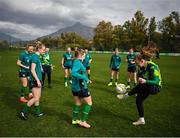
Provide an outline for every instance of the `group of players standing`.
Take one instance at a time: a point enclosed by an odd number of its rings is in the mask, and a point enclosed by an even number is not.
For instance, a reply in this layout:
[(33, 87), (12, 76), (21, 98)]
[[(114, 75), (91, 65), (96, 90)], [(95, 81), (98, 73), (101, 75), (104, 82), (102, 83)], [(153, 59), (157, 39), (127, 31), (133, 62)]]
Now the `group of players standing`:
[[(43, 88), (46, 72), (48, 76), (48, 87), (51, 88), (51, 70), (54, 68), (50, 60), (49, 49), (44, 46), (41, 42), (37, 42), (35, 48), (35, 52), (33, 52), (34, 45), (27, 45), (26, 50), (22, 52), (17, 62), (17, 65), (20, 66), (19, 76), (22, 84), (20, 102), (26, 103), (25, 104), (22, 109), (20, 114), (23, 119), (27, 120), (28, 116), (27, 116), (29, 109), (32, 105), (35, 105), (36, 111), (37, 116), (39, 117), (43, 115), (40, 109), (40, 104), (41, 90), (42, 86)], [(91, 55), (86, 48), (84, 51), (83, 49), (75, 48), (72, 55), (71, 48), (67, 48), (66, 52), (63, 55), (61, 62), (62, 67), (64, 70), (64, 86), (67, 87), (69, 82), (71, 84), (74, 101), (72, 120), (72, 124), (78, 124), (83, 127), (88, 128), (92, 126), (86, 122), (86, 120), (91, 109), (92, 103), (92, 99), (90, 93), (88, 89), (88, 83), (92, 83), (90, 76), (91, 71), (90, 66), (92, 59)], [(155, 94), (160, 91), (161, 83), (161, 77), (159, 67), (150, 60), (155, 50), (151, 48), (143, 48), (139, 54), (135, 54), (131, 48), (127, 57), (126, 61), (128, 62), (127, 77), (127, 88), (130, 88), (130, 78), (132, 73), (134, 80), (134, 87), (129, 92), (125, 94), (121, 94), (117, 96), (120, 100), (137, 93), (136, 102), (138, 111), (140, 116), (139, 120), (132, 123), (135, 125), (145, 124), (144, 115), (143, 101), (151, 94)], [(111, 58), (110, 62), (111, 74), (111, 78), (108, 86), (112, 86), (113, 82), (114, 74), (116, 74), (115, 85), (118, 85), (119, 71), (122, 61), (121, 55), (119, 54), (119, 50), (120, 49), (116, 48), (114, 53)], [(82, 114), (80, 120), (78, 118), (79, 109), (82, 104), (82, 98), (85, 102)], [(29, 100), (25, 99), (25, 94), (28, 90), (29, 86)], [(139, 68), (138, 74), (136, 77), (136, 66), (140, 67)]]

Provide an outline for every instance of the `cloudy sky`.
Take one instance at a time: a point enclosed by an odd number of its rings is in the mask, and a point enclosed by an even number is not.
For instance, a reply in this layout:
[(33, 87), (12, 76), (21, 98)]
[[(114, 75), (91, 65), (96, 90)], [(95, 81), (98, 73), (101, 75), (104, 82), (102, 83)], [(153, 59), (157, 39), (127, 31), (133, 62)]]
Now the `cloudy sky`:
[(169, 15), (173, 11), (180, 11), (180, 0), (0, 0), (0, 31), (10, 34), (23, 40), (29, 40), (34, 39), (41, 36), (49, 34), (56, 31), (61, 28), (72, 25), (77, 22), (81, 22), (82, 24), (94, 27), (98, 24), (99, 21), (103, 20), (110, 21), (114, 24), (123, 24), (125, 20), (131, 19), (136, 11), (139, 10), (143, 11), (146, 17), (150, 17), (155, 16), (157, 20), (161, 20), (164, 17)]

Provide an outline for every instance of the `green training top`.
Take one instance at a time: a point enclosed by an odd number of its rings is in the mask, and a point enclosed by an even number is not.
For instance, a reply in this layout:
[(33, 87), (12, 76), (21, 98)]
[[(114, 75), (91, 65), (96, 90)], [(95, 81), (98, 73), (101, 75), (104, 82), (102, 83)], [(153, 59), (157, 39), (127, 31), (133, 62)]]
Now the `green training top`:
[[(18, 60), (22, 61), (21, 62), (21, 64), (23, 64), (25, 66), (29, 67), (30, 65), (30, 61), (32, 54), (30, 54), (26, 51), (23, 51), (20, 55)], [(20, 68), (20, 72), (29, 72), (29, 69), (28, 69), (21, 67)]]
[(140, 68), (138, 72), (138, 77), (142, 77), (142, 78), (146, 79), (146, 83), (149, 85), (157, 85), (161, 87), (161, 82), (162, 82), (160, 70), (158, 66), (159, 65), (157, 65), (153, 62), (152, 61), (148, 61), (147, 63), (147, 67), (145, 68)]
[(84, 66), (80, 60), (79, 59), (75, 59), (73, 62), (72, 71), (72, 91), (77, 92), (79, 92), (82, 88), (81, 89), (81, 84), (80, 84), (83, 80), (85, 90), (87, 87), (87, 83), (88, 79), (86, 75), (86, 70)]
[(67, 67), (72, 67), (72, 62), (73, 54), (71, 53), (67, 53), (67, 52), (63, 54), (64, 61), (63, 65)]
[(41, 57), (41, 63), (42, 65), (46, 65), (51, 66), (52, 63), (51, 62), (49, 53), (44, 53), (46, 54), (41, 54), (40, 59)]
[(119, 69), (122, 61), (121, 58), (122, 57), (118, 54), (119, 55), (113, 54), (110, 61), (110, 68)]
[[(42, 80), (42, 76), (41, 65), (41, 61), (39, 55), (38, 56), (35, 52), (35, 54), (33, 54), (30, 62), (31, 64), (30, 69), (32, 65), (32, 63), (35, 63), (36, 65), (35, 71), (39, 80)], [(31, 72), (30, 74), (30, 80), (33, 81), (35, 80)]]
[(83, 61), (83, 65), (86, 67), (90, 67), (90, 63), (89, 62), (92, 58), (90, 53), (87, 53), (85, 56), (85, 57)]
[(136, 64), (135, 63), (131, 63), (131, 61), (135, 61), (136, 57), (136, 54), (134, 53), (132, 54), (128, 54), (127, 57), (128, 67), (136, 66)]

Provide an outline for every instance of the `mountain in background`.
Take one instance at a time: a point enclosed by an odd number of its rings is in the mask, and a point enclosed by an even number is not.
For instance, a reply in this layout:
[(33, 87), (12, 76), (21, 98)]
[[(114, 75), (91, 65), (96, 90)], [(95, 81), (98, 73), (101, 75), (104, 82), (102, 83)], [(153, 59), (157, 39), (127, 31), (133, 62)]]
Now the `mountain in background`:
[(12, 43), (21, 41), (21, 39), (17, 38), (2, 32), (0, 32), (0, 41), (7, 41), (8, 43)]
[(53, 37), (60, 36), (62, 32), (63, 33), (74, 32), (82, 37), (86, 39), (92, 39), (94, 35), (94, 28), (90, 27), (84, 25), (79, 22), (75, 23), (74, 25), (60, 29), (57, 31), (51, 34), (44, 36), (43, 36), (38, 39), (41, 39), (49, 37)]

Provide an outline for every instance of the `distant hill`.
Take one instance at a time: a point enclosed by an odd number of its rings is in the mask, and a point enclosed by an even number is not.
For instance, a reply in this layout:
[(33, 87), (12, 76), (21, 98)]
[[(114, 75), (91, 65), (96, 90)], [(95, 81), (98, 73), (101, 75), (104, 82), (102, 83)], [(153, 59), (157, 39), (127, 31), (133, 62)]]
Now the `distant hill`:
[(74, 25), (60, 29), (57, 31), (51, 34), (44, 36), (40, 37), (40, 39), (49, 37), (53, 37), (61, 35), (61, 33), (74, 32), (84, 38), (88, 39), (92, 39), (94, 35), (94, 28), (90, 27), (84, 25), (79, 22), (75, 23)]
[(6, 41), (10, 43), (11, 42), (12, 43), (17, 42), (22, 40), (18, 38), (16, 38), (14, 37), (5, 33), (1, 32), (0, 33), (0, 41)]

